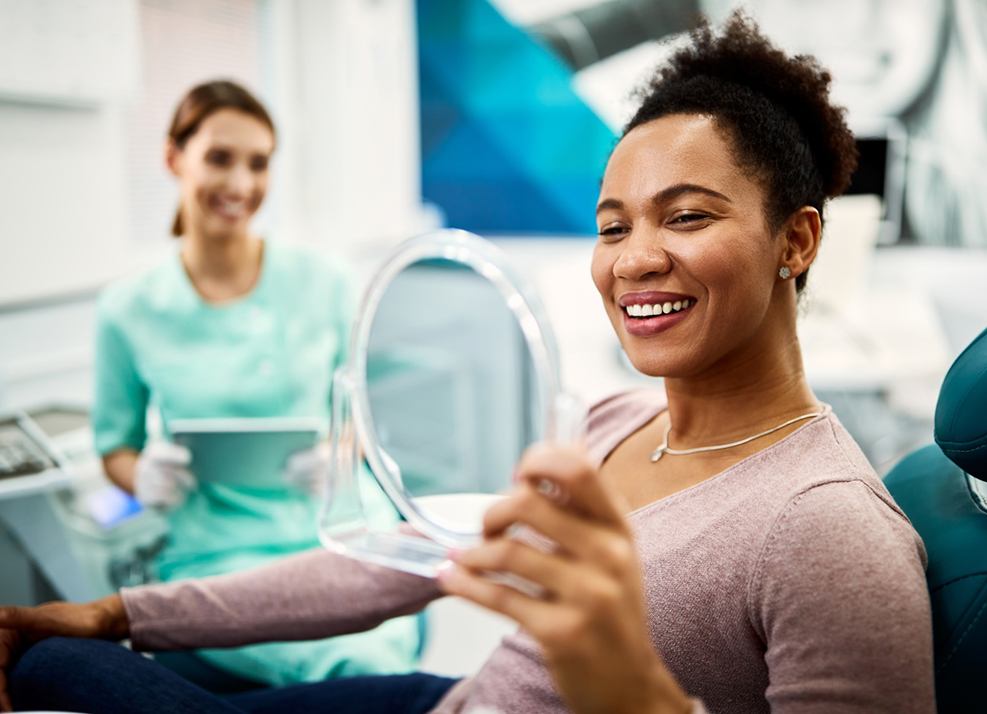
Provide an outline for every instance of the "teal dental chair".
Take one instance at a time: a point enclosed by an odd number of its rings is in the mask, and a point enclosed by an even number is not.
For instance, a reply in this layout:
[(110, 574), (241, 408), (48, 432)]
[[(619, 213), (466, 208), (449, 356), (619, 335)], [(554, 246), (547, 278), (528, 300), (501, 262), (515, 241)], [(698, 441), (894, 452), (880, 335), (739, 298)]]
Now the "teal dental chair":
[(954, 714), (987, 711), (987, 491), (987, 330), (983, 331), (956, 360), (945, 377), (936, 408), (934, 444), (910, 454), (887, 475), (884, 482), (923, 539), (928, 553), (927, 581), (931, 598), (937, 703), (940, 714)]

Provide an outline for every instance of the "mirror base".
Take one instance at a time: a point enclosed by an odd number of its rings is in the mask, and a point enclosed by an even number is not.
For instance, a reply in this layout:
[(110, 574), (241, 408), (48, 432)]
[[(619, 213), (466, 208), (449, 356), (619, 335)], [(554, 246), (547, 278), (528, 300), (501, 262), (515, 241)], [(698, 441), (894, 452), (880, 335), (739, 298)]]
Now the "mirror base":
[(343, 555), (374, 564), (429, 578), (435, 578), (440, 568), (449, 562), (446, 548), (426, 538), (396, 533), (388, 533), (362, 530), (343, 535), (338, 534), (324, 543), (328, 548)]

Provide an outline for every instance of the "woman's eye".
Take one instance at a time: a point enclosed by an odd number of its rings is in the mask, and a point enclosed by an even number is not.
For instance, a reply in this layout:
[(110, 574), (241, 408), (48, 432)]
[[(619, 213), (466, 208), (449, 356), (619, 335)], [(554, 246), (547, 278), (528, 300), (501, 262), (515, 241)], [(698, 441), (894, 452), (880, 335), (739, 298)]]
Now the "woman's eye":
[(611, 239), (619, 237), (625, 234), (628, 230), (626, 226), (618, 225), (602, 227), (598, 232), (598, 235), (603, 238), (611, 238)]
[(231, 154), (226, 151), (217, 150), (208, 152), (205, 159), (211, 164), (222, 167), (230, 165), (232, 158)]
[(261, 172), (266, 170), (268, 166), (268, 159), (265, 157), (253, 157), (250, 162), (250, 167), (252, 171), (257, 172)]
[(705, 214), (688, 212), (690, 213), (683, 213), (676, 216), (669, 222), (673, 224), (686, 225), (695, 224), (709, 219), (710, 217)]

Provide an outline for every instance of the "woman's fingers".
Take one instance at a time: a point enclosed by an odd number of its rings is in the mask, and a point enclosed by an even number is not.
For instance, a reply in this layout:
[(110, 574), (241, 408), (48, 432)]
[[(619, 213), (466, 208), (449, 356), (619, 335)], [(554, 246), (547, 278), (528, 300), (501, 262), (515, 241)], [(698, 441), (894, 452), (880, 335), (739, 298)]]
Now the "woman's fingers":
[(36, 627), (38, 623), (36, 608), (9, 606), (0, 606), (0, 629), (7, 629), (19, 631)]
[(16, 630), (0, 628), (0, 711), (5, 712), (14, 711), (7, 689), (8, 689), (7, 670), (14, 664), (22, 649), (26, 646), (26, 641), (22, 634)]
[(564, 590), (565, 586), (574, 576), (573, 567), (568, 561), (558, 556), (547, 553), (519, 540), (508, 538), (498, 538), (484, 542), (476, 547), (454, 553), (451, 559), (458, 565), (478, 574), (509, 573), (539, 586), (540, 592), (530, 594), (550, 600)]
[[(4, 625), (2, 621), (5, 616), (16, 610), (20, 610), (24, 608), (0, 607), (0, 712), (12, 712), (13, 708), (8, 692), (8, 685), (7, 672), (11, 668), (26, 645), (26, 641), (21, 631)], [(16, 612), (13, 619), (17, 619)]]
[(86, 630), (85, 624), (75, 622), (70, 618), (66, 620), (64, 608), (57, 608), (54, 603), (43, 606), (35, 607), (0, 607), (0, 628), (4, 628), (37, 635), (75, 635), (80, 630)]
[(625, 506), (619, 496), (606, 488), (599, 477), (598, 471), (582, 448), (542, 443), (530, 447), (523, 455), (517, 467), (516, 478), (523, 483), (528, 482), (552, 500), (592, 519), (608, 523), (622, 523), (625, 510)]
[[(0, 627), (33, 636), (115, 637), (120, 629), (120, 623), (110, 622), (108, 604), (119, 596), (110, 596), (104, 599), (85, 604), (54, 602), (34, 607), (0, 607)], [(124, 616), (123, 625), (127, 622)]]
[(526, 526), (549, 539), (565, 553), (575, 558), (593, 563), (605, 571), (618, 575), (623, 574), (631, 563), (637, 562), (629, 531), (622, 519), (616, 523), (607, 525), (587, 519), (569, 511), (567, 506), (561, 506), (526, 485), (488, 509), (484, 519), (485, 536), (490, 539), (500, 537), (519, 524)]
[(524, 593), (512, 586), (493, 581), (489, 578), (456, 565), (441, 569), (438, 576), (439, 584), (443, 591), (450, 595), (458, 596), (513, 619), (526, 629), (532, 631), (534, 625), (553, 616), (555, 606), (530, 594)]
[[(499, 584), (512, 586), (531, 598), (597, 612), (610, 609), (624, 597), (622, 579), (616, 578), (603, 567), (587, 567), (586, 563), (557, 554), (543, 552), (532, 546), (507, 538), (498, 538), (468, 550), (454, 553), (453, 562), (473, 575), (490, 579)], [(517, 578), (523, 579), (519, 584)]]

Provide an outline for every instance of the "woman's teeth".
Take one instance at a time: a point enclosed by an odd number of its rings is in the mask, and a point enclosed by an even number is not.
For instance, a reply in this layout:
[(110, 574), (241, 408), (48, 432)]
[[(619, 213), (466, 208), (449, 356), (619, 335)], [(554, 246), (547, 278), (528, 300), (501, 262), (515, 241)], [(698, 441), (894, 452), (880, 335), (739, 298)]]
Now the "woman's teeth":
[(686, 309), (694, 304), (694, 300), (687, 299), (685, 300), (652, 304), (636, 304), (625, 306), (625, 312), (632, 317), (648, 317), (672, 313)]
[(247, 208), (245, 202), (238, 202), (220, 201), (218, 204), (219, 211), (229, 217), (237, 218), (243, 216), (246, 212)]

